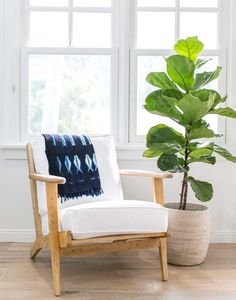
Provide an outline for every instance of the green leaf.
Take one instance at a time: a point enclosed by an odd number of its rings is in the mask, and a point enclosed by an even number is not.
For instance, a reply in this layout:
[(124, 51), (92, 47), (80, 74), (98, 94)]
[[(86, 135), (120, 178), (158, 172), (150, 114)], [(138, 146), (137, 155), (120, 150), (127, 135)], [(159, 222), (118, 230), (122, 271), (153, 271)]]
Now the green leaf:
[(203, 58), (205, 59), (197, 59), (196, 63), (195, 64), (195, 68), (198, 69), (200, 68), (208, 62), (212, 60), (213, 59), (207, 59)]
[(215, 90), (207, 89), (200, 89), (202, 90), (195, 91), (191, 91), (191, 95), (193, 95), (193, 96), (198, 98), (202, 101), (205, 102), (203, 101), (208, 101), (210, 97), (210, 96), (215, 95), (215, 101), (218, 101), (218, 103), (222, 101), (220, 94), (216, 91)]
[(204, 142), (202, 143), (196, 142), (189, 144), (189, 149), (193, 151), (194, 151), (197, 149), (204, 149), (206, 148), (220, 155), (226, 159), (232, 162), (236, 162), (236, 157), (231, 154), (228, 150), (218, 145), (213, 142)]
[(197, 199), (203, 202), (206, 202), (212, 199), (213, 195), (213, 189), (211, 184), (207, 182), (202, 181), (194, 179), (193, 177), (189, 176), (187, 180), (190, 182), (191, 187), (194, 192)]
[(175, 101), (171, 98), (168, 97), (164, 95), (163, 94), (162, 90), (158, 90), (153, 92), (148, 95), (145, 101), (145, 106), (144, 104), (145, 109), (151, 113), (166, 117), (168, 117), (175, 121), (179, 123), (183, 122), (183, 116), (181, 112), (177, 109), (175, 105)]
[(215, 95), (215, 98), (214, 103), (212, 107), (212, 109), (216, 107), (219, 103), (221, 103), (225, 102), (227, 98), (226, 96), (222, 98), (221, 97), (219, 93), (217, 91), (209, 89), (200, 89), (202, 90), (195, 91), (191, 91), (191, 94), (196, 97), (200, 99), (201, 101), (205, 101), (209, 100), (209, 99), (211, 95)]
[(198, 128), (193, 128), (190, 132), (188, 136), (190, 140), (202, 138), (212, 138), (216, 136), (213, 130), (210, 129), (206, 127), (203, 126)]
[(201, 101), (200, 99), (193, 96), (189, 94), (187, 94), (178, 102), (178, 106), (183, 112), (185, 118), (191, 123), (199, 120), (208, 113), (208, 112), (211, 108), (213, 104), (215, 99), (215, 95), (211, 95), (208, 101)]
[(160, 156), (161, 154), (161, 153), (154, 151), (151, 149), (146, 149), (143, 154), (143, 157), (151, 158)]
[(212, 154), (213, 150), (208, 148), (201, 148), (194, 150), (190, 152), (189, 156), (192, 158), (196, 158), (198, 159), (204, 157), (210, 156)]
[(204, 45), (203, 43), (199, 41), (197, 37), (189, 37), (186, 39), (181, 39), (175, 44), (174, 48), (177, 53), (186, 57), (195, 62), (198, 56), (201, 52), (203, 49)]
[(188, 164), (197, 162), (206, 163), (213, 165), (216, 163), (216, 158), (213, 156), (209, 156), (211, 157), (206, 157), (194, 158), (190, 158), (192, 159), (188, 160)]
[(224, 98), (219, 98), (217, 96), (214, 104), (213, 107), (214, 109), (219, 103), (223, 103), (227, 100), (227, 96), (222, 97)]
[(147, 148), (148, 148), (154, 151), (169, 154), (171, 154), (179, 152), (184, 146), (186, 141), (183, 135), (176, 131), (174, 129), (163, 124), (160, 124), (150, 128), (146, 138), (147, 144)]
[(214, 143), (209, 143), (211, 147), (212, 147), (214, 152), (220, 155), (229, 161), (234, 162), (236, 162), (236, 157), (231, 154), (228, 150)]
[(207, 120), (201, 119), (193, 123), (186, 125), (186, 130), (187, 128), (188, 132), (194, 129), (202, 127), (207, 127), (208, 129), (209, 125), (206, 121)]
[(167, 72), (169, 76), (177, 85), (183, 89), (188, 92), (192, 87), (194, 83), (194, 74), (195, 66), (193, 62), (189, 59), (183, 56), (179, 55), (174, 55), (165, 59), (167, 63)]
[(157, 164), (158, 167), (163, 171), (168, 171), (174, 173), (178, 173), (186, 171), (184, 167), (183, 166), (184, 160), (180, 158), (179, 158), (174, 154), (168, 155), (170, 154), (162, 154), (159, 158)]
[(146, 81), (152, 85), (160, 88), (164, 90), (167, 89), (177, 89), (176, 85), (172, 82), (166, 74), (167, 73), (161, 72), (152, 72), (148, 74), (146, 78)]
[(209, 111), (209, 114), (215, 114), (223, 116), (232, 118), (236, 118), (236, 111), (228, 107), (224, 108), (222, 108), (214, 109)]
[(195, 91), (191, 91), (191, 94), (196, 97), (200, 99), (202, 101), (208, 101), (211, 95), (215, 95), (215, 98), (214, 103), (212, 107), (212, 109), (216, 107), (219, 103), (222, 103), (226, 101), (227, 97), (225, 97), (221, 98), (220, 94), (217, 91), (209, 89), (200, 89), (202, 90)]
[(172, 89), (168, 89), (163, 91), (163, 95), (167, 96), (168, 97), (173, 98), (177, 100), (179, 100), (183, 98), (184, 94), (178, 90)]
[(195, 82), (193, 88), (195, 90), (197, 90), (201, 88), (209, 83), (214, 80), (218, 78), (222, 69), (222, 67), (217, 67), (217, 69), (216, 70), (212, 72), (208, 72), (198, 73), (196, 76)]

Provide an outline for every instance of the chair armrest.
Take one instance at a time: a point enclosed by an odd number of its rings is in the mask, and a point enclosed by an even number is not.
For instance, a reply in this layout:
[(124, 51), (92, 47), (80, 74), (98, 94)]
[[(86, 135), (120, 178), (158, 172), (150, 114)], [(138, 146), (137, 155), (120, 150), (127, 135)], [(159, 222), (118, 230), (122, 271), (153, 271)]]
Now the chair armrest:
[(166, 178), (173, 178), (173, 175), (170, 173), (164, 172), (166, 173), (157, 173), (149, 171), (137, 170), (121, 169), (120, 171), (120, 175), (133, 176), (138, 176), (147, 177), (163, 179)]
[(50, 175), (39, 174), (33, 173), (35, 174), (29, 174), (29, 178), (33, 180), (39, 181), (47, 183), (49, 183), (64, 184), (66, 181), (66, 179), (62, 177)]
[(124, 169), (119, 171), (121, 175), (133, 176), (137, 176), (150, 177), (152, 181), (152, 185), (154, 201), (157, 203), (161, 204), (159, 205), (164, 205), (164, 198), (163, 183), (163, 179), (169, 178), (173, 178), (173, 174), (165, 172), (161, 173), (157, 173), (149, 171), (135, 170), (130, 170)]

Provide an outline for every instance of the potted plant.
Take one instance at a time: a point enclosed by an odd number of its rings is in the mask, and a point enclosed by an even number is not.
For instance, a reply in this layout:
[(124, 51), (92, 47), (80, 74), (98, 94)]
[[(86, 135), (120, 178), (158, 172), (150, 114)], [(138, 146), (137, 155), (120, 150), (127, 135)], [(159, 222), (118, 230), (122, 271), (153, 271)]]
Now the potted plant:
[(205, 45), (195, 37), (178, 40), (174, 47), (176, 54), (166, 58), (166, 72), (152, 72), (146, 77), (147, 82), (158, 88), (147, 96), (144, 107), (150, 113), (169, 118), (184, 128), (182, 133), (164, 124), (159, 124), (151, 128), (147, 134), (146, 139), (147, 148), (143, 155), (149, 158), (158, 157), (157, 165), (160, 170), (175, 173), (182, 173), (183, 177), (179, 203), (169, 203), (165, 205), (169, 210), (169, 228), (170, 236), (168, 240), (168, 259), (169, 263), (180, 265), (191, 265), (200, 264), (205, 258), (209, 244), (210, 224), (210, 218), (208, 208), (202, 205), (188, 203), (188, 188), (191, 187), (197, 199), (205, 203), (213, 198), (213, 189), (211, 184), (192, 177), (190, 173), (192, 164), (203, 163), (214, 165), (216, 161), (215, 153), (230, 161), (236, 162), (236, 158), (224, 148), (218, 145), (214, 141), (219, 135), (214, 133), (205, 119), (206, 116), (214, 114), (226, 117), (236, 118), (236, 111), (228, 107), (219, 109), (218, 105), (226, 101), (226, 97), (222, 98), (218, 92), (207, 88), (207, 84), (219, 77), (222, 68), (218, 67), (214, 72), (201, 72), (201, 67), (210, 60), (205, 58), (197, 58)]

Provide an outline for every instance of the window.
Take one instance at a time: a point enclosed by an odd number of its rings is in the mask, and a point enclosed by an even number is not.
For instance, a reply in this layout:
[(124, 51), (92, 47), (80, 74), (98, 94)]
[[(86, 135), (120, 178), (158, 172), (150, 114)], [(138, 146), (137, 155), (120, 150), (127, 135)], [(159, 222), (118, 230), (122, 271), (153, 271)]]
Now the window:
[(113, 7), (110, 0), (28, 0), (24, 3), (22, 61), (22, 76), (27, 79), (22, 82), (23, 115), (22, 123), (24, 138), (42, 132), (100, 133), (105, 134), (112, 133), (112, 124), (111, 120), (113, 105), (111, 101), (116, 95), (114, 79), (116, 71), (115, 61), (116, 57), (114, 35)]
[[(150, 127), (162, 122), (179, 130), (182, 129), (175, 122), (156, 115), (152, 115), (142, 108), (145, 101), (145, 97), (155, 88), (148, 84), (145, 79), (147, 74), (152, 71), (165, 71), (165, 62), (162, 56), (167, 56), (173, 54), (172, 48), (175, 42), (180, 38), (185, 38), (189, 36), (197, 36), (206, 45), (202, 54), (205, 57), (209, 56), (213, 58), (201, 71), (214, 70), (217, 65), (223, 65), (225, 72), (226, 51), (225, 36), (223, 23), (224, 17), (224, 1), (210, 0), (137, 0), (133, 5), (133, 15), (132, 20), (133, 26), (133, 30), (131, 34), (132, 39), (131, 68), (130, 72), (135, 79), (131, 80), (130, 109), (130, 138), (131, 142), (139, 142), (144, 141), (144, 136)], [(212, 116), (208, 120), (212, 128), (218, 132), (222, 133), (224, 129), (222, 124), (220, 124), (216, 116)], [(224, 74), (221, 74), (221, 82), (214, 82), (208, 87), (225, 92), (225, 87)]]
[[(226, 50), (227, 46), (226, 35), (226, 0), (23, 0), (23, 34), (21, 50), (21, 140), (26, 141), (31, 136), (39, 132), (110, 133), (114, 135), (118, 143), (144, 143), (145, 135), (150, 127), (161, 122), (179, 129), (177, 125), (165, 118), (150, 114), (142, 108), (146, 95), (154, 89), (145, 80), (147, 74), (152, 71), (165, 71), (165, 63), (163, 57), (173, 54), (172, 48), (177, 39), (196, 35), (206, 44), (202, 57), (213, 57), (212, 61), (205, 66), (206, 70), (213, 70), (218, 64), (224, 67), (220, 80), (211, 84), (211, 88), (218, 89), (221, 93), (225, 93), (226, 79)], [(216, 116), (212, 116), (209, 121), (212, 128), (220, 133), (224, 133), (224, 123), (220, 123)]]

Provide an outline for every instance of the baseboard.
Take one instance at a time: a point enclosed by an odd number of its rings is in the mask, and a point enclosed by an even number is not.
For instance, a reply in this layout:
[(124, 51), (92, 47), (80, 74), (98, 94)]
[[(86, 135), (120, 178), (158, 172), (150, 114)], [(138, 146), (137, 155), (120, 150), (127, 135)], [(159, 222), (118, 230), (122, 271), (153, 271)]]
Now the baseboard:
[(0, 229), (0, 242), (33, 242), (35, 237), (35, 231), (31, 229)]
[[(0, 242), (33, 242), (35, 237), (35, 231), (31, 229), (0, 229)], [(236, 230), (212, 230), (211, 235), (210, 242), (213, 243), (236, 243)]]

